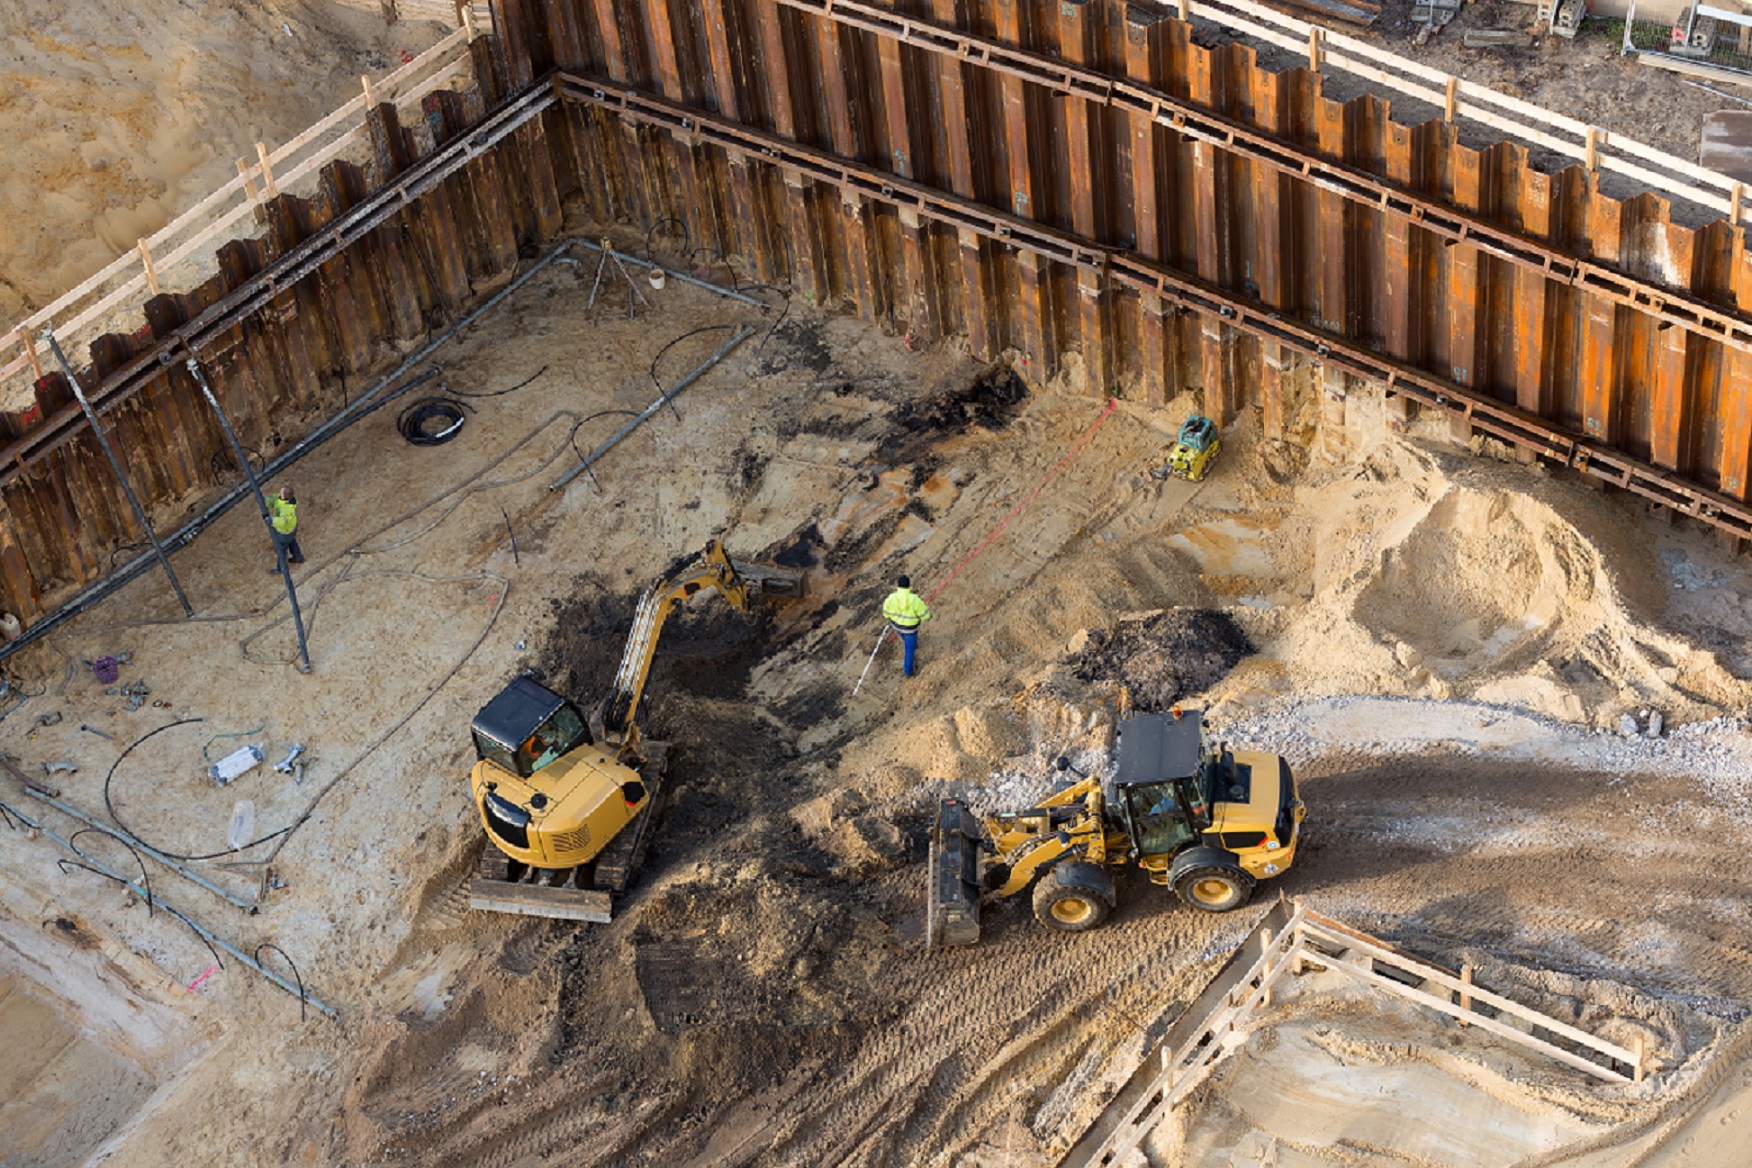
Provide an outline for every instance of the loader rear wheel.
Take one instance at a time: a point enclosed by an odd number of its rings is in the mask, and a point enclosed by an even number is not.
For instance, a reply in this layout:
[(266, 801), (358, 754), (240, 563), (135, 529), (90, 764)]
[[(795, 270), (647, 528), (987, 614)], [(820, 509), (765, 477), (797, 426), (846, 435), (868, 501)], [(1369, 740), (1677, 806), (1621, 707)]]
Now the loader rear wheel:
[(1175, 884), (1175, 892), (1185, 904), (1198, 910), (1214, 913), (1231, 911), (1245, 904), (1253, 892), (1254, 881), (1244, 870), (1225, 866), (1203, 866), (1188, 870), (1180, 875)]
[(1095, 890), (1061, 885), (1054, 870), (1038, 879), (1033, 895), (1033, 908), (1038, 921), (1050, 928), (1064, 932), (1082, 932), (1095, 928), (1105, 920), (1110, 910), (1108, 903)]

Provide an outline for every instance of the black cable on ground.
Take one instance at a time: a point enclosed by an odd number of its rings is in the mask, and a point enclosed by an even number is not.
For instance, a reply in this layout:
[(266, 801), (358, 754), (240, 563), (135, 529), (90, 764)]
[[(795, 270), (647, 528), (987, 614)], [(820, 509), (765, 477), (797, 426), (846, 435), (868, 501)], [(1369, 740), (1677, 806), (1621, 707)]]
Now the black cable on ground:
[(549, 367), (545, 365), (534, 374), (515, 385), (503, 390), (483, 392), (469, 392), (452, 390), (445, 386), (445, 393), (450, 397), (456, 398), (481, 399), (502, 396), (515, 392), (529, 385), (546, 373)]
[(103, 797), (106, 809), (112, 821), (130, 836), (154, 851), (174, 860), (190, 862), (218, 859), (230, 856), (289, 833), (301, 823), (302, 819), (288, 826), (240, 846), (213, 853), (196, 855), (175, 853), (153, 843), (123, 821), (115, 810), (111, 793), (113, 777), (120, 765), (133, 751), (147, 740), (164, 731), (186, 725), (204, 722), (203, 718), (190, 718), (168, 723), (148, 732), (126, 747), (110, 768), (104, 780)]
[[(732, 291), (740, 291), (739, 276), (725, 255), (717, 248), (703, 245), (694, 249), (688, 253), (684, 266), (692, 269), (694, 257), (703, 252), (717, 257), (717, 261), (723, 265), (729, 273)], [(693, 269), (703, 279), (710, 269), (706, 268)]]
[[(181, 912), (166, 905), (164, 910), (184, 923), (206, 945), (218, 968), (224, 969), (223, 961), (217, 950), (191, 919)], [(91, 865), (61, 858), (55, 862), (64, 874), (72, 867), (94, 873), (112, 881), (130, 887), (127, 879), (104, 871)]]
[(667, 391), (657, 376), (656, 370), (659, 361), (666, 352), (680, 342), (693, 336), (712, 331), (725, 331), (738, 326), (731, 324), (716, 324), (695, 328), (676, 337), (662, 347), (653, 358), (649, 367), (649, 375), (660, 396), (666, 395)]
[(262, 961), (261, 954), (264, 949), (271, 949), (280, 954), (291, 969), (296, 983), (301, 1006), (301, 1023), (306, 1020), (308, 996), (296, 965), (285, 951), (275, 943), (266, 942), (257, 946), (253, 955), (256, 965), (266, 973), (266, 966)]
[(67, 840), (68, 846), (83, 859), (91, 859), (77, 846), (77, 840), (81, 835), (94, 832), (112, 839), (124, 846), (131, 853), (139, 867), (150, 919), (154, 914), (155, 904), (148, 870), (141, 855), (128, 841), (101, 827), (86, 827), (74, 832)]
[(644, 243), (645, 258), (655, 263), (655, 257), (652, 247), (652, 239), (668, 224), (673, 224), (680, 229), (679, 235), (681, 242), (680, 253), (691, 257), (691, 234), (685, 222), (676, 216), (667, 216), (657, 220), (645, 234)]
[(404, 408), (398, 418), (397, 427), (402, 436), (413, 445), (425, 447), (441, 445), (453, 439), (463, 426), (467, 413), (473, 408), (452, 396), (435, 396), (417, 400)]

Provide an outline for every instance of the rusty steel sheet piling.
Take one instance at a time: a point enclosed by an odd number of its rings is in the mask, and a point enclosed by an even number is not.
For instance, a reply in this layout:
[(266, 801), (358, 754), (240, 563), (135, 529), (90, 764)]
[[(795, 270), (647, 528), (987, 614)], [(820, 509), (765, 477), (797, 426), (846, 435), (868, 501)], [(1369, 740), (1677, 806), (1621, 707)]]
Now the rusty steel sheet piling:
[[(1219, 422), (1255, 410), (1268, 438), (1342, 445), (1359, 430), (1351, 394), (1357, 379), (1385, 387), (1388, 426), (1404, 429), (1421, 409), (1445, 413), (1457, 437), (1481, 434), (1720, 529), (1732, 544), (1752, 536), (1752, 267), (1737, 223), (1679, 226), (1659, 193), (1611, 199), (1590, 162), (1544, 174), (1521, 144), (1462, 145), (1452, 110), (1416, 126), (1395, 122), (1385, 97), (1325, 98), (1320, 60), (1272, 73), (1249, 46), (1156, 6), (1089, 0), (494, 0), (492, 31), (469, 40), (470, 82), (429, 92), (411, 115), (386, 102), (364, 110), (369, 158), (326, 163), (311, 197), (269, 193), (258, 205), (259, 236), (224, 243), (207, 283), (150, 297), (138, 332), (98, 337), (80, 376), (150, 506), (230, 476), (228, 447), (181, 364), (197, 355), (246, 446), (340, 409), (346, 379), (381, 365), (384, 348), (459, 318), (476, 290), (561, 233), (562, 212), (685, 241), (677, 266), (729, 283), (771, 283), (815, 304), (847, 306), (914, 347), (951, 339), (981, 359), (1010, 356), (1030, 383), (1069, 373), (1094, 395), (1118, 394), (1156, 406), (1187, 390)], [(98, 577), (133, 526), (62, 374), (49, 370), (0, 419), (0, 604), (28, 622)]]

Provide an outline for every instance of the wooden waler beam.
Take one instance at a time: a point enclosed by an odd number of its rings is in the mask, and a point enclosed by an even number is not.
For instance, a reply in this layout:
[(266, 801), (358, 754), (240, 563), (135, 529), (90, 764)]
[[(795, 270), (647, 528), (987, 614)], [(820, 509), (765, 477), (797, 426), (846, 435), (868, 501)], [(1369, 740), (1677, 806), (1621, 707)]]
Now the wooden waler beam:
[(692, 141), (713, 144), (832, 187), (842, 194), (903, 211), (1043, 260), (1093, 274), (1237, 328), (1323, 364), (1383, 384), (1389, 392), (1447, 412), (1470, 427), (1584, 475), (1638, 495), (1739, 538), (1752, 538), (1752, 506), (1699, 486), (1514, 406), (1374, 351), (1338, 333), (1291, 320), (1264, 303), (1241, 298), (1202, 279), (1123, 249), (1109, 248), (1061, 231), (772, 135), (594, 78), (563, 72), (554, 79), (560, 95), (568, 101), (611, 110), (628, 123), (659, 127)]

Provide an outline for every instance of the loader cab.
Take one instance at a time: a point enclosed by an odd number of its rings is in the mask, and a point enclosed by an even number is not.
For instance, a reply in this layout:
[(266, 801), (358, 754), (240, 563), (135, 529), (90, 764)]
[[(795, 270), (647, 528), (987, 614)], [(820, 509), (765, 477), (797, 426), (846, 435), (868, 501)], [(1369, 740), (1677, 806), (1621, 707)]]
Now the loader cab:
[(1185, 711), (1138, 716), (1121, 723), (1117, 733), (1118, 767), (1109, 804), (1117, 808), (1139, 857), (1173, 854), (1211, 826), (1211, 800), (1220, 780), (1221, 760), (1204, 730), (1200, 711)]
[(491, 762), (525, 780), (575, 748), (593, 742), (584, 718), (576, 705), (526, 677), (518, 677), (481, 710), (470, 726), (478, 758)]

